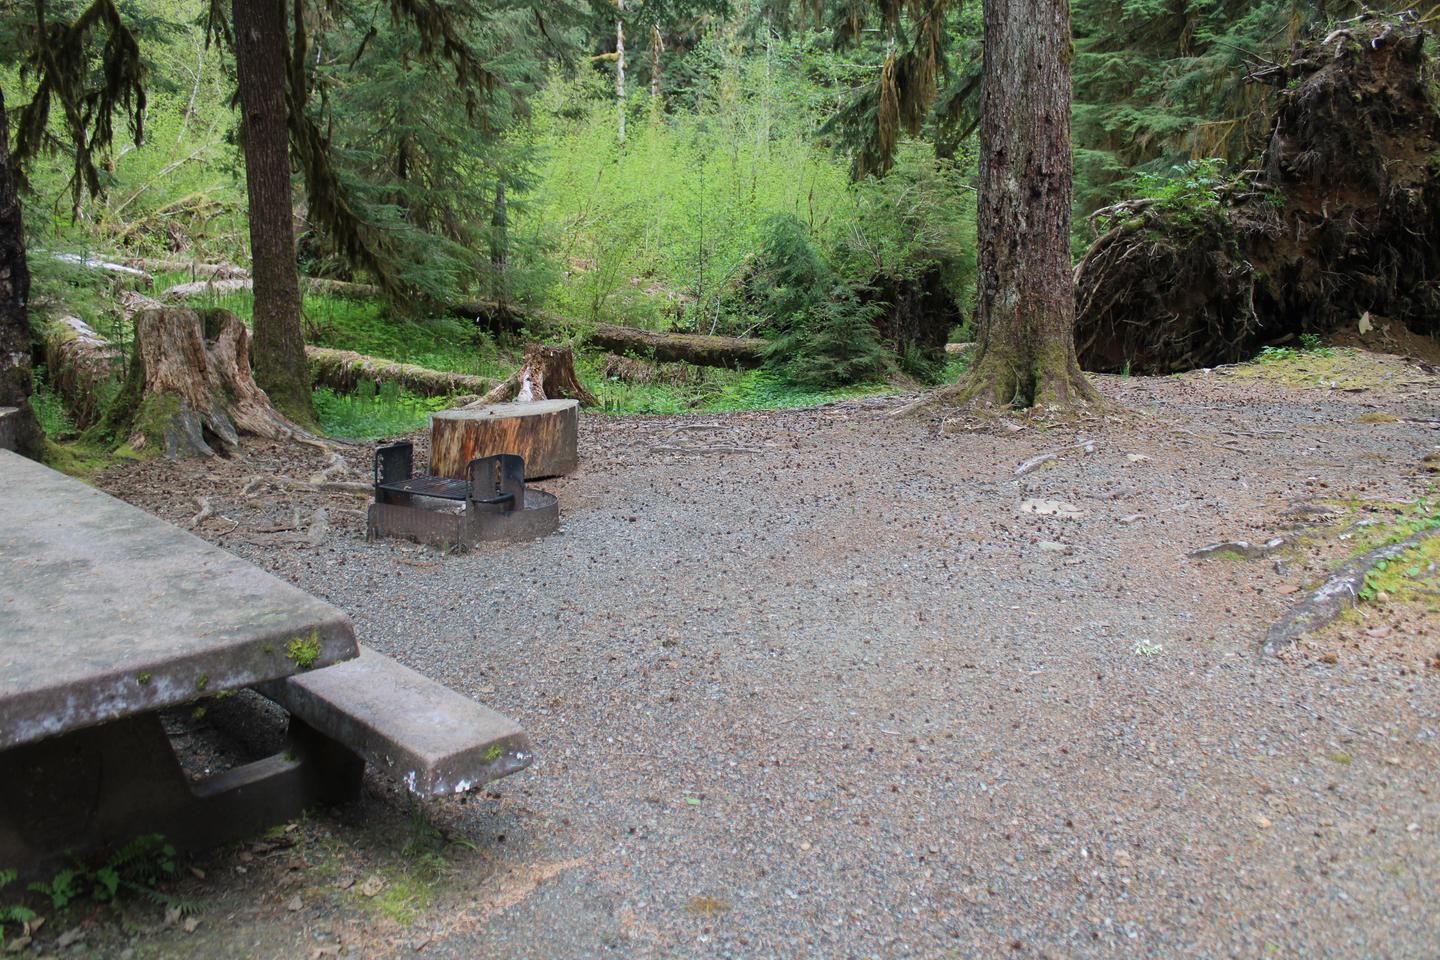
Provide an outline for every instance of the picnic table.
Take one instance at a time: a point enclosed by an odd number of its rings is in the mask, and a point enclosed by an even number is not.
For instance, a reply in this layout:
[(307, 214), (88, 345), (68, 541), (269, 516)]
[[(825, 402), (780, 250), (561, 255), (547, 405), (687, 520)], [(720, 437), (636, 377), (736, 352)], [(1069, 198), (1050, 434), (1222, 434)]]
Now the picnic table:
[[(372, 651), (362, 655), (350, 620), (338, 609), (165, 521), (9, 451), (0, 450), (0, 867), (36, 871), (65, 857), (96, 851), (147, 833), (159, 833), (180, 848), (202, 848), (252, 834), (320, 802), (339, 802), (358, 794), (365, 762), (379, 763), (418, 794), (458, 792), (529, 765), (530, 744), (516, 724)], [(183, 773), (158, 714), (210, 694), (256, 686), (292, 712), (284, 752), (193, 782)]]

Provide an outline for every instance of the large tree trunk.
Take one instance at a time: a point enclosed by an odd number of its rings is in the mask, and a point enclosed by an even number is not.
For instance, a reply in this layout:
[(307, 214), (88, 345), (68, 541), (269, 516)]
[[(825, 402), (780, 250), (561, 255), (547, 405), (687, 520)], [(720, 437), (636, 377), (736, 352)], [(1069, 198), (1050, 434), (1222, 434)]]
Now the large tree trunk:
[(233, 0), (232, 10), (247, 187), (254, 288), (254, 359), (256, 380), (282, 410), (309, 424), (314, 418), (301, 323), (301, 299), (294, 233), (287, 118), (284, 92), (287, 19), (285, 0)]
[(186, 308), (167, 307), (142, 311), (136, 318), (134, 354), (123, 390), (106, 417), (112, 430), (141, 452), (159, 451), (170, 457), (227, 455), (238, 450), (240, 434), (283, 440), (306, 433), (278, 413), (252, 377), (249, 361), (249, 332), (237, 316), (225, 310), (198, 311)]
[(26, 257), (21, 210), (10, 160), (8, 120), (2, 91), (0, 91), (0, 408), (11, 407), (18, 408), (8, 418), (7, 431), (16, 451), (38, 460), (43, 452), (43, 434), (28, 401), (32, 391), (31, 354), (31, 337), (27, 309), (30, 281)]
[(975, 368), (957, 390), (959, 401), (999, 405), (1068, 407), (1100, 399), (1080, 370), (1075, 352), (1073, 283), (1069, 254), (1073, 167), (1070, 147), (1071, 43), (1069, 0), (985, 0), (980, 139), (978, 332), (981, 345)]

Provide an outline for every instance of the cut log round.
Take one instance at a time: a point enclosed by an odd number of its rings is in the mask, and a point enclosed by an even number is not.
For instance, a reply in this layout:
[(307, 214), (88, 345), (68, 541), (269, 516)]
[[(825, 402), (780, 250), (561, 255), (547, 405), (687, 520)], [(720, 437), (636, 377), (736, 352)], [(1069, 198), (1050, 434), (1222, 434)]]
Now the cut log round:
[(577, 466), (578, 400), (544, 400), (525, 403), (508, 403), (439, 412), (431, 417), (431, 472), (437, 476), (464, 479), (469, 462), (476, 458), (505, 453), (521, 455), (524, 459), (526, 480), (569, 474)]
[(136, 450), (159, 450), (169, 457), (227, 455), (238, 448), (240, 433), (280, 440), (309, 434), (279, 414), (253, 379), (249, 362), (249, 332), (237, 316), (225, 310), (199, 311), (174, 307), (145, 310), (135, 320), (135, 352), (123, 391), (107, 417), (116, 433), (127, 437)]

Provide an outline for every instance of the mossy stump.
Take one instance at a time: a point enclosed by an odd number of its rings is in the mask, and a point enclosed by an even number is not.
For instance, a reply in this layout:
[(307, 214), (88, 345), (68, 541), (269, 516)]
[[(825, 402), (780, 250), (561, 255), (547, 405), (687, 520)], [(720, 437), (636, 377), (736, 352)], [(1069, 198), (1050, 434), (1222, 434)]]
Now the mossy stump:
[(157, 451), (169, 457), (230, 455), (238, 450), (240, 434), (279, 440), (306, 433), (280, 414), (254, 380), (249, 361), (249, 332), (239, 318), (228, 311), (168, 307), (144, 310), (136, 319), (134, 353), (126, 383), (109, 419), (113, 431), (139, 452)]

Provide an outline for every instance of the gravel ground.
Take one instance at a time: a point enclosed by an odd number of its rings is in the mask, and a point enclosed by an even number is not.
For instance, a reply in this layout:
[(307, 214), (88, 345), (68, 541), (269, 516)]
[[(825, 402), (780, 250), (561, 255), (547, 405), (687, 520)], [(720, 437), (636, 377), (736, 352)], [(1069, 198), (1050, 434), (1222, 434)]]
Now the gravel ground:
[[(407, 544), (363, 542), (359, 499), (279, 492), (275, 478), (318, 470), (324, 456), (305, 448), (253, 448), (246, 463), (135, 466), (106, 476), (104, 487), (181, 524), (207, 495), (215, 511), (196, 531), (348, 610), (363, 641), (523, 722), (536, 743), (537, 764), (475, 797), (414, 807), (378, 780), (355, 807), (317, 814), (284, 834), (203, 858), (181, 892), (201, 909), (193, 932), (134, 915), (128, 928), (86, 921), (89, 949), (135, 956), (553, 958), (588, 957), (1431, 957), (1440, 955), (1440, 800), (1436, 778), (1440, 704), (1435, 612), (1413, 608), (1366, 612), (1396, 626), (1382, 643), (1349, 623), (1275, 660), (1256, 655), (1263, 633), (1338, 549), (1321, 545), (1282, 574), (1270, 562), (1190, 561), (1187, 551), (1215, 540), (1272, 536), (1294, 503), (1326, 498), (1407, 499), (1428, 489), (1419, 459), (1440, 445), (1436, 377), (1395, 358), (1372, 359), (1379, 387), (1362, 391), (1304, 389), (1215, 375), (1101, 381), (1118, 414), (1075, 426), (888, 418), (897, 398), (775, 413), (584, 420), (580, 471), (544, 485), (562, 500), (562, 533), (537, 542), (447, 556)], [(1025, 498), (1061, 500), (1081, 511), (1074, 519), (1021, 512)], [(274, 732), (274, 722), (241, 697), (213, 713), (251, 714), (248, 729)], [(1017, 479), (1016, 466), (1049, 450), (1061, 455)], [(356, 477), (366, 474), (367, 448), (351, 449)], [(748, 449), (730, 454), (670, 452), (716, 446)], [(306, 532), (320, 506), (329, 528)], [(1398, 422), (1355, 422), (1379, 410)]]

